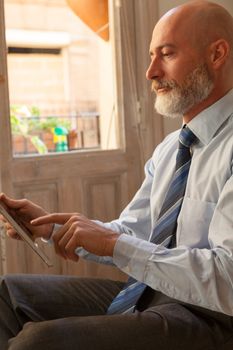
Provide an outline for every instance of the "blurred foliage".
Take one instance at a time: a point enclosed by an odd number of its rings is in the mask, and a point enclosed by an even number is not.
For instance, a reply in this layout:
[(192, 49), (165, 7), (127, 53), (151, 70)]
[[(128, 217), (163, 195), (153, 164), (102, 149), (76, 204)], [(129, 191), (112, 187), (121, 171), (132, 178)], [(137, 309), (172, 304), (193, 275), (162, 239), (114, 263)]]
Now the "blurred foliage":
[(10, 107), (10, 111), (11, 129), (13, 134), (17, 135), (21, 135), (30, 140), (30, 141), (34, 146), (39, 154), (44, 154), (49, 152), (45, 144), (41, 138), (39, 134), (46, 131), (52, 133), (55, 127), (64, 127), (68, 130), (72, 129), (71, 128), (71, 121), (63, 118), (55, 117), (40, 117), (40, 111), (38, 107), (34, 106), (30, 107), (26, 106), (21, 106), (13, 105)]
[(46, 119), (42, 120), (41, 119), (40, 125), (42, 130), (45, 130), (50, 131), (59, 126), (60, 127), (64, 127), (68, 130), (72, 129), (71, 128), (71, 124), (70, 120), (68, 120), (63, 118), (55, 117), (47, 117)]

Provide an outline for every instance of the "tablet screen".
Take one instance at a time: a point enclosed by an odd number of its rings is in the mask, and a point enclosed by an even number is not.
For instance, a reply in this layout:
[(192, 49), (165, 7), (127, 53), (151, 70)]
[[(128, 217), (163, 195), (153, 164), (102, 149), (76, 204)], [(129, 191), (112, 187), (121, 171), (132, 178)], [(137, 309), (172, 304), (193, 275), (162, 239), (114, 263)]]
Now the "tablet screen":
[(0, 212), (5, 218), (12, 226), (18, 234), (32, 249), (49, 267), (53, 266), (49, 259), (45, 254), (43, 251), (35, 241), (33, 241), (32, 236), (30, 232), (17, 217), (13, 217), (5, 203), (4, 204), (1, 200), (0, 203)]

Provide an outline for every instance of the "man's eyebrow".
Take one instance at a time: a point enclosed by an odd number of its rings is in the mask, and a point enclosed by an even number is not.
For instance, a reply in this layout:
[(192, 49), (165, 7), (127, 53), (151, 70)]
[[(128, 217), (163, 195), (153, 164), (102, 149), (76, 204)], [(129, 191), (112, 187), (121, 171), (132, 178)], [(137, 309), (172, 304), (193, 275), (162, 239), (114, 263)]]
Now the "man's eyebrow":
[[(162, 49), (167, 48), (173, 48), (173, 50), (176, 46), (174, 44), (168, 43), (164, 43), (166, 44), (161, 45), (157, 47), (156, 46), (156, 51), (159, 50), (161, 51)], [(153, 50), (150, 50), (149, 53), (151, 55), (153, 55)]]

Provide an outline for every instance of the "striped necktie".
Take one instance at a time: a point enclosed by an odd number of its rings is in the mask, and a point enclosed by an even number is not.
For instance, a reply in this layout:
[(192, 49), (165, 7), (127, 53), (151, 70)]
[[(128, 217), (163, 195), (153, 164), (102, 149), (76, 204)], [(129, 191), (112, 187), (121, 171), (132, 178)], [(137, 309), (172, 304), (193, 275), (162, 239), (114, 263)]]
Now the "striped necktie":
[[(179, 135), (179, 141), (178, 150), (176, 158), (176, 163), (175, 172), (172, 178), (157, 221), (152, 233), (150, 241), (156, 244), (160, 244), (170, 248), (176, 246), (176, 237), (177, 219), (182, 205), (191, 161), (191, 155), (190, 148), (197, 138), (188, 127), (184, 126)], [(124, 287), (114, 299), (107, 310), (107, 314), (128, 313), (133, 312), (139, 299), (147, 286), (146, 284), (138, 281), (131, 277), (128, 280)]]

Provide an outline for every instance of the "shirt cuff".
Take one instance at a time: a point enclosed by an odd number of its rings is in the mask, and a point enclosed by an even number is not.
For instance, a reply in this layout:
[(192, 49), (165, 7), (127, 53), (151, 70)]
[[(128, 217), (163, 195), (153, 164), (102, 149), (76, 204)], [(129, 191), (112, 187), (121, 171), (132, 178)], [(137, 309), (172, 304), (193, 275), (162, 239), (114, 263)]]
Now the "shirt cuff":
[(63, 225), (55, 224), (54, 224), (52, 232), (49, 239), (41, 238), (41, 239), (44, 243), (53, 244), (53, 238), (52, 238), (54, 233)]
[(113, 260), (114, 264), (124, 272), (142, 282), (144, 279), (147, 263), (155, 248), (155, 245), (150, 242), (125, 234), (121, 234), (116, 243), (113, 254)]

